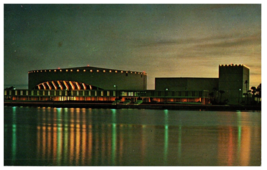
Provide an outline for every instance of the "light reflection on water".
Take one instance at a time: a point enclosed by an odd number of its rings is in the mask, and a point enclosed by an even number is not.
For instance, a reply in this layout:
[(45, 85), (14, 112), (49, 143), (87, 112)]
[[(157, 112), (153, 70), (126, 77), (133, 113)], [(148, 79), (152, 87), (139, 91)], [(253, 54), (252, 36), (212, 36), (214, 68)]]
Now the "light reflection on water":
[(218, 165), (226, 166), (239, 165), (244, 166), (261, 164), (261, 112), (233, 112), (187, 111), (164, 110), (108, 109), (60, 108), (29, 108), (5, 107), (4, 121), (5, 125), (4, 135), (5, 146), (4, 165), (115, 165), (193, 165), (215, 166)]

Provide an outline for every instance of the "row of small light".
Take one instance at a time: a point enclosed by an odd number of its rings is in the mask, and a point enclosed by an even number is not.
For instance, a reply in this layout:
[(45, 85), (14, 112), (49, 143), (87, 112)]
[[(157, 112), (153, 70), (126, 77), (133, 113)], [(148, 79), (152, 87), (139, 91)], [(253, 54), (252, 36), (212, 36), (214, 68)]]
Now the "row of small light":
[(226, 65), (222, 64), (219, 66), (243, 66), (243, 64), (224, 64)]
[[(116, 73), (120, 72), (121, 73), (125, 73), (123, 72), (128, 73), (141, 74), (145, 74), (145, 72), (135, 72), (129, 71), (131, 72), (125, 71), (119, 71), (115, 70), (114, 72)], [(37, 71), (33, 70), (35, 71), (31, 71), (28, 73), (33, 73), (38, 72), (36, 73), (41, 72), (48, 72), (46, 71), (51, 72), (53, 71), (51, 70), (35, 70)], [(70, 73), (71, 72), (73, 72), (73, 69), (70, 69)], [(78, 69), (75, 71), (79, 72), (81, 70)], [(102, 70), (104, 74), (106, 71), (106, 70)], [(112, 73), (112, 70), (109, 70), (109, 73)], [(69, 70), (67, 69), (64, 71), (68, 72)], [(100, 70), (96, 70), (96, 72), (100, 72)], [(55, 72), (57, 72), (56, 68), (54, 71)], [(84, 72), (86, 72), (85, 68), (83, 71)], [(93, 72), (93, 70), (90, 70), (90, 72)], [(62, 72), (61, 68), (59, 71)]]
[(218, 66), (243, 66), (247, 68), (249, 68), (249, 67), (243, 64), (221, 64)]

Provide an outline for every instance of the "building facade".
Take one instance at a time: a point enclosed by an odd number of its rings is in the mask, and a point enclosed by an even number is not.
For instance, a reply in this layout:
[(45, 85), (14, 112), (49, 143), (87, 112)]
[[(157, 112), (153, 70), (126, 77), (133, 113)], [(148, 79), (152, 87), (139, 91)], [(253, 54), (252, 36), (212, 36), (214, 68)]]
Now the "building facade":
[(144, 72), (130, 71), (111, 69), (102, 68), (87, 66), (89, 67), (80, 67), (72, 68), (56, 69), (34, 70), (28, 72), (28, 89), (50, 90), (54, 89), (57, 90), (94, 90), (92, 89), (113, 90), (115, 89), (120, 90), (147, 90), (147, 74)]
[(239, 104), (237, 103), (246, 102), (246, 96), (244, 95), (249, 89), (249, 69), (247, 66), (239, 64), (240, 65), (234, 64), (230, 64), (226, 65), (219, 65), (219, 78), (185, 78), (181, 77), (173, 78), (155, 78), (155, 90), (175, 90), (173, 91), (181, 90), (185, 90), (192, 91), (192, 90), (205, 91), (203, 90), (209, 91), (211, 98), (215, 98), (216, 103)]

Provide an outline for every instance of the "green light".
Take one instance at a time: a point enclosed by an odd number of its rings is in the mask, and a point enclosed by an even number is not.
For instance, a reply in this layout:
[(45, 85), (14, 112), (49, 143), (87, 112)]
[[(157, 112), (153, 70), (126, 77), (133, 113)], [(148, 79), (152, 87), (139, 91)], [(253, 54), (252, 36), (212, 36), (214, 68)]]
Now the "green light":
[(164, 162), (167, 166), (167, 162), (168, 150), (168, 127), (169, 126), (165, 125), (165, 131), (164, 135), (165, 133), (164, 142)]
[(114, 122), (112, 125), (112, 165), (115, 165), (116, 151), (116, 125)]
[(17, 129), (16, 122), (16, 107), (11, 108), (13, 109), (13, 113), (12, 116), (13, 114), (12, 125), (12, 163), (14, 166), (14, 162), (16, 158), (16, 146), (17, 142), (16, 135), (16, 127)]

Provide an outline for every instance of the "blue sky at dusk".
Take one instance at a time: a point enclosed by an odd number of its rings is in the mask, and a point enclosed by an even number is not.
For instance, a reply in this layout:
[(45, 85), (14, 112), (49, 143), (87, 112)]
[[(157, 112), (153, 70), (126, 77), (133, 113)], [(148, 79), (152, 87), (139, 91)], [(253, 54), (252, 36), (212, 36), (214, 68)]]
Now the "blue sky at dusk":
[(146, 71), (148, 75), (148, 89), (154, 89), (155, 77), (218, 77), (218, 70), (219, 64), (246, 64), (250, 69), (250, 86), (256, 86), (261, 83), (261, 4), (234, 5), (218, 4), (214, 5), (194, 4), (185, 5), (175, 4), (164, 5), (140, 4), (115, 5), (107, 4), (100, 5), (94, 4), (62, 5), (5, 4), (4, 9), (4, 85), (28, 84), (28, 70), (56, 68), (91, 66), (115, 69), (138, 71)]

